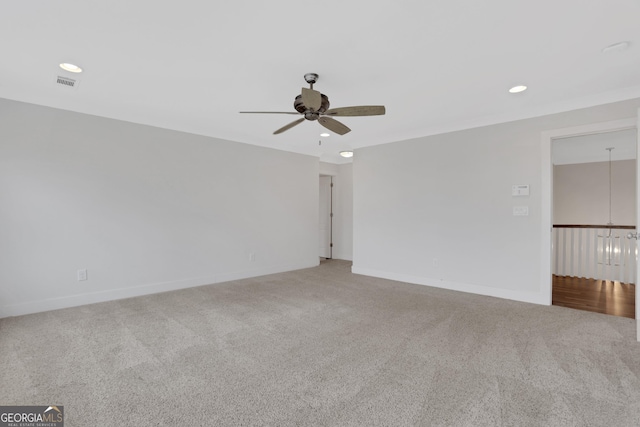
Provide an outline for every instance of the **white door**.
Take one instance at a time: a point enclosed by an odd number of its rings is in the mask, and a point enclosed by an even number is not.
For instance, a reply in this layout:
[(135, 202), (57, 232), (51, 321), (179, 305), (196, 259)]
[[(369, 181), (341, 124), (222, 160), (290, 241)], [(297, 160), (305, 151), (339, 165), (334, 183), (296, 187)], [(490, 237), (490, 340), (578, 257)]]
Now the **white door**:
[(319, 256), (325, 258), (331, 258), (331, 243), (332, 239), (331, 232), (331, 213), (332, 209), (331, 190), (331, 186), (332, 180), (330, 176), (320, 176), (320, 185), (319, 192), (320, 196), (319, 205)]

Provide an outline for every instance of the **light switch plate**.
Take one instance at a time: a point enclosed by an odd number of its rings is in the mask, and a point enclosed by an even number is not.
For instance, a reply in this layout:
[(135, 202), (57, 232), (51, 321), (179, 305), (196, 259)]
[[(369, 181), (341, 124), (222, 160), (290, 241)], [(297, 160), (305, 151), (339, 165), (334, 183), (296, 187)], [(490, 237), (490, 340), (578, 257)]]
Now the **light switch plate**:
[(513, 209), (513, 216), (528, 216), (529, 214), (528, 206), (514, 206)]
[(512, 188), (512, 196), (529, 196), (529, 185), (513, 185)]

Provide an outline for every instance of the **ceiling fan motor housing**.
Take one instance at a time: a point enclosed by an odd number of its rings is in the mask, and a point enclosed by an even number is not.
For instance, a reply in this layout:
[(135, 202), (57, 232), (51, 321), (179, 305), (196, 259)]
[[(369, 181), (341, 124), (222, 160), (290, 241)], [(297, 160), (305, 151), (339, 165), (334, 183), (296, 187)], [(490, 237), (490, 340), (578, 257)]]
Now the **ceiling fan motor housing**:
[(321, 94), (321, 98), (322, 100), (320, 108), (316, 111), (311, 110), (306, 108), (302, 101), (302, 95), (297, 96), (294, 101), (294, 106), (295, 110), (304, 115), (307, 120), (317, 120), (320, 114), (322, 114), (328, 110), (330, 105), (327, 95)]

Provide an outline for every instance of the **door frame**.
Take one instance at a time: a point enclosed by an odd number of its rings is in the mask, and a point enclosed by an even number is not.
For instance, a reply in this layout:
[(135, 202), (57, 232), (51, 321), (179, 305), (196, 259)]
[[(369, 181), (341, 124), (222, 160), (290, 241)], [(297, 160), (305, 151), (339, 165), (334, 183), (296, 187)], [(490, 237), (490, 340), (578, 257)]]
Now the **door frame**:
[[(553, 200), (553, 167), (551, 153), (552, 143), (554, 139), (618, 131), (623, 130), (636, 129), (639, 135), (636, 139), (637, 148), (636, 165), (640, 164), (638, 146), (640, 142), (640, 128), (637, 117), (631, 118), (558, 129), (542, 132), (541, 136), (542, 164), (541, 207), (541, 293), (547, 305), (551, 305), (552, 299), (552, 244), (553, 218), (552, 214)], [(636, 306), (637, 338), (640, 342), (640, 333), (639, 304), (640, 294), (636, 289)], [(640, 201), (638, 195), (640, 187), (636, 187), (636, 202), (640, 209)], [(640, 215), (637, 209), (636, 216)], [(640, 180), (639, 175), (636, 180)], [(636, 277), (636, 287), (638, 281)]]

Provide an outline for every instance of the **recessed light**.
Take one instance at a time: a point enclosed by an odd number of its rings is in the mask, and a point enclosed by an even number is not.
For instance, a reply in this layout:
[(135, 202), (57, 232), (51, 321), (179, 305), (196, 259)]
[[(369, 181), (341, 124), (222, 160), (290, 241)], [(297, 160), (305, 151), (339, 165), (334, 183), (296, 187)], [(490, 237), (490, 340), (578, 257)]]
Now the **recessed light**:
[(328, 133), (321, 133), (320, 136), (323, 137), (328, 137), (331, 135)]
[(630, 42), (626, 41), (621, 42), (615, 43), (606, 47), (602, 49), (602, 53), (606, 53), (623, 51), (627, 49), (630, 45)]
[(349, 158), (353, 157), (353, 151), (342, 151), (339, 153), (342, 157)]
[(80, 73), (83, 71), (82, 68), (74, 64), (68, 63), (62, 63), (58, 65), (60, 66), (60, 68), (73, 73)]
[(523, 85), (518, 85), (509, 89), (509, 92), (512, 93), (518, 93), (527, 90), (527, 86)]

